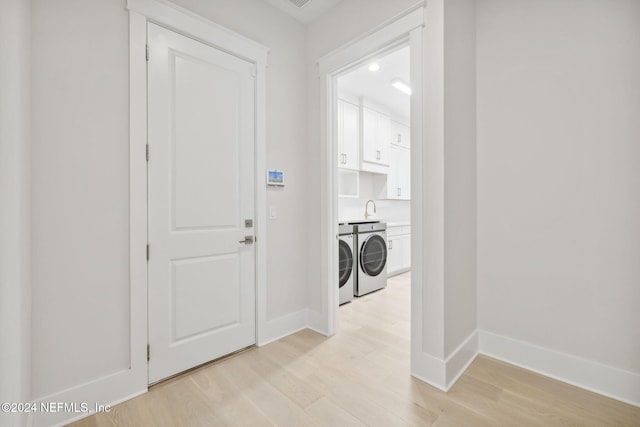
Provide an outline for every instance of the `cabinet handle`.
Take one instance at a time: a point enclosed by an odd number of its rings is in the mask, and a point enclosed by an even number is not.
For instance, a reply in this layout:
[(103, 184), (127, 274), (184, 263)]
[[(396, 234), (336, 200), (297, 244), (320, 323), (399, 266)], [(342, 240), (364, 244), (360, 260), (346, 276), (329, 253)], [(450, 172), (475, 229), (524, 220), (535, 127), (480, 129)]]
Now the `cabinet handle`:
[(389, 248), (387, 249), (392, 250), (393, 248), (393, 240), (389, 240)]
[(401, 196), (401, 188), (397, 188), (397, 196)]
[(397, 142), (400, 143), (401, 143), (401, 134), (398, 133), (397, 136)]
[(345, 152), (344, 157), (344, 164), (348, 164), (347, 163), (348, 156)]
[(380, 160), (381, 156), (380, 154), (380, 150), (376, 150), (376, 159), (379, 160)]

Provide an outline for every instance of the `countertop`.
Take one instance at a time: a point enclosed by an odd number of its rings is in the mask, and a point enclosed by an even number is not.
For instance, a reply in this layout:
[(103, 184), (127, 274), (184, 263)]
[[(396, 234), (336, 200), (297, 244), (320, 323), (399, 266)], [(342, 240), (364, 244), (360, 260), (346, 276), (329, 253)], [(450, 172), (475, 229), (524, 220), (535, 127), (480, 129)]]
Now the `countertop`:
[(408, 221), (396, 221), (394, 222), (387, 222), (387, 227), (393, 227), (410, 226), (412, 222)]
[[(382, 222), (387, 224), (387, 227), (395, 227), (410, 226), (412, 222), (408, 221), (387, 221), (383, 219), (375, 218), (371, 218), (368, 220)], [(355, 222), (359, 222), (366, 221), (363, 219), (346, 219), (342, 220), (343, 219), (339, 220), (339, 224)]]

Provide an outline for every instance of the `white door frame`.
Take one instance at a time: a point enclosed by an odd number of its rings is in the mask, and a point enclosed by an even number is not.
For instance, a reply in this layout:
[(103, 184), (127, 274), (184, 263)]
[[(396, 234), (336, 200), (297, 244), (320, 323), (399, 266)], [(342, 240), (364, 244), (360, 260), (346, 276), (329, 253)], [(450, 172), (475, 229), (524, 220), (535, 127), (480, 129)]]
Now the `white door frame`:
[(147, 63), (146, 59), (147, 23), (151, 22), (248, 61), (256, 65), (255, 133), (255, 187), (256, 315), (256, 344), (263, 343), (262, 334), (266, 320), (266, 188), (261, 171), (266, 170), (265, 135), (265, 77), (268, 48), (174, 4), (155, 0), (127, 0), (130, 22), (130, 217), (131, 341), (131, 369), (138, 373), (138, 378), (144, 376), (145, 388), (148, 383), (147, 370), (148, 317), (147, 302), (148, 275), (147, 270), (147, 231), (148, 227), (147, 204)]
[(321, 318), (326, 322), (322, 327), (324, 334), (333, 335), (335, 331), (335, 319), (338, 302), (338, 258), (336, 241), (338, 232), (338, 192), (335, 178), (338, 173), (338, 166), (335, 161), (337, 149), (337, 132), (334, 121), (334, 107), (337, 101), (337, 77), (356, 64), (360, 64), (385, 51), (406, 43), (410, 46), (410, 70), (412, 90), (410, 127), (412, 144), (411, 169), (411, 186), (412, 190), (411, 213), (412, 228), (411, 334), (412, 373), (414, 369), (415, 354), (422, 353), (423, 329), (422, 312), (424, 244), (423, 172), (424, 168), (423, 151), (423, 32), (425, 3), (421, 2), (363, 36), (318, 60), (320, 84), (320, 116), (322, 155), (321, 204), (324, 212), (328, 212), (321, 225), (322, 239), (321, 277), (323, 300)]

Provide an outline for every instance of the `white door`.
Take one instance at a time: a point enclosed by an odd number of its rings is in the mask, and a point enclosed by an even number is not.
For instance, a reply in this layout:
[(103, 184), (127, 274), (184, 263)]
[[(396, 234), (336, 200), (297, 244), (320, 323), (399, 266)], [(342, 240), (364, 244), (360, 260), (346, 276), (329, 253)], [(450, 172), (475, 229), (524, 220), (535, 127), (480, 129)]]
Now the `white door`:
[(253, 236), (253, 226), (244, 220), (254, 220), (254, 106), (255, 78), (252, 64), (216, 49), (149, 23), (148, 109), (149, 161), (148, 165), (149, 281), (148, 285), (150, 362), (148, 382), (152, 383), (255, 343), (255, 268), (253, 243), (243, 243), (245, 236)]

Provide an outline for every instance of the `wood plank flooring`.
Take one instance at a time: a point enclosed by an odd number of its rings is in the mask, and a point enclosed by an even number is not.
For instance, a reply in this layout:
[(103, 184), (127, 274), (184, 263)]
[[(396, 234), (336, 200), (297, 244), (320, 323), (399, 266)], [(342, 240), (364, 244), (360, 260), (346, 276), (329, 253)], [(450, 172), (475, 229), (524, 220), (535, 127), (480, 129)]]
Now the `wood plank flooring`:
[(640, 409), (569, 385), (484, 356), (478, 357), (449, 392), (445, 393), (411, 377), (409, 373), (409, 299), (410, 277), (408, 273), (390, 279), (387, 288), (340, 307), (338, 333), (330, 339), (307, 329), (260, 348), (255, 348), (152, 387), (148, 393), (116, 406), (108, 413), (101, 413), (72, 424), (79, 427), (156, 426), (439, 426), (640, 426)]

